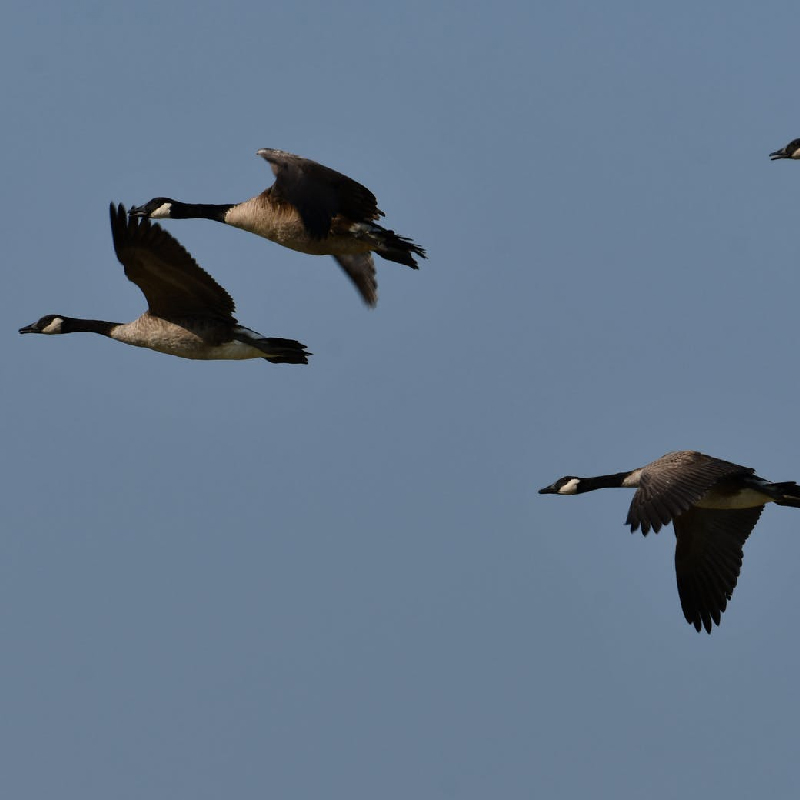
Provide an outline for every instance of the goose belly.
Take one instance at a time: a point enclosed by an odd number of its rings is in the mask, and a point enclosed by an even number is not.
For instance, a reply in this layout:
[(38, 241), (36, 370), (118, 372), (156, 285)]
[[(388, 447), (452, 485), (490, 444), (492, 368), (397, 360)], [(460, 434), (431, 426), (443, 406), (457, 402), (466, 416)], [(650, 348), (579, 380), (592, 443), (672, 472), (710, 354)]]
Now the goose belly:
[(293, 250), (313, 255), (341, 255), (365, 253), (373, 249), (375, 242), (370, 241), (371, 227), (334, 218), (329, 234), (320, 240), (309, 235), (299, 215), (293, 211), (273, 211), (264, 213), (248, 207), (233, 207), (225, 217), (226, 224), (255, 234)]
[(268, 226), (260, 226), (252, 232), (290, 249), (310, 255), (345, 255), (365, 253), (370, 252), (372, 248), (370, 242), (355, 238), (351, 235), (344, 235), (333, 232), (324, 238), (318, 239), (310, 237), (302, 225), (284, 224), (276, 224)]
[(764, 505), (773, 499), (766, 493), (753, 488), (746, 487), (731, 491), (712, 489), (700, 498), (694, 505), (699, 508), (714, 509), (745, 509)]
[(144, 324), (139, 320), (129, 324), (120, 326), (112, 332), (111, 338), (124, 343), (183, 358), (201, 360), (238, 360), (264, 357), (264, 353), (251, 345), (235, 340), (224, 342), (214, 341), (214, 339), (182, 326), (165, 320), (150, 318)]

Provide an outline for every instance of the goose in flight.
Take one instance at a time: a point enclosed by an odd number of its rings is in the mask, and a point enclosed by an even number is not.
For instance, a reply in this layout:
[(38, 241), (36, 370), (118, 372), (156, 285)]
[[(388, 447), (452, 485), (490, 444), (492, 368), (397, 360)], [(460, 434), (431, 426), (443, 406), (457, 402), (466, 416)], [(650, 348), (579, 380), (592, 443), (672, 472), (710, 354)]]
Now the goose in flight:
[(417, 269), (416, 256), (425, 257), (425, 249), (375, 222), (385, 214), (378, 208), (376, 198), (370, 190), (354, 180), (317, 162), (276, 149), (264, 148), (256, 152), (270, 164), (275, 177), (274, 183), (257, 196), (235, 204), (197, 204), (181, 202), (168, 197), (156, 197), (144, 204), (130, 208), (131, 215), (156, 219), (207, 218), (259, 235), (293, 250), (314, 255), (332, 255), (355, 285), (365, 303), (373, 308), (377, 302), (377, 284), (372, 252), (386, 259)]
[(774, 483), (757, 476), (752, 469), (694, 451), (671, 452), (647, 465), (630, 471), (587, 478), (567, 476), (540, 490), (540, 494), (574, 495), (598, 489), (619, 487), (636, 489), (626, 520), (632, 532), (640, 528), (644, 535), (672, 522), (676, 538), (675, 564), (679, 597), (686, 621), (700, 631), (702, 627), (710, 634), (713, 622), (717, 626), (737, 583), (743, 556), (743, 545), (755, 526), (764, 506), (769, 503), (800, 508), (800, 488), (794, 481)]
[(796, 159), (800, 158), (800, 139), (794, 139), (785, 146), (784, 147), (769, 154), (770, 160), (789, 159)]
[(112, 203), (110, 213), (114, 249), (127, 277), (141, 289), (149, 308), (133, 322), (120, 323), (50, 314), (19, 330), (20, 334), (34, 333), (51, 335), (84, 332), (96, 333), (124, 343), (190, 359), (241, 359), (262, 358), (274, 363), (307, 364), (309, 354), (303, 345), (292, 339), (266, 337), (239, 324), (233, 316), (234, 302), (225, 290), (201, 268), (179, 242), (157, 224), (128, 216), (123, 205), (115, 207)]

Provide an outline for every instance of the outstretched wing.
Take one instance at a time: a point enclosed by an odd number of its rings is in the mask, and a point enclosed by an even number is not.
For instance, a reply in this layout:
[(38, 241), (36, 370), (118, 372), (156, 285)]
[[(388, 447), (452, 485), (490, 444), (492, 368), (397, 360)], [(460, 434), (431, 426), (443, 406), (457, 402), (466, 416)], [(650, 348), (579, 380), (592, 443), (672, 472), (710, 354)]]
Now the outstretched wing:
[(739, 475), (753, 475), (755, 470), (694, 451), (677, 451), (668, 454), (643, 468), (639, 487), (632, 500), (626, 522), (634, 532), (639, 526), (645, 536), (652, 527), (655, 532), (689, 509), (710, 489), (723, 479)]
[(735, 588), (742, 563), (744, 544), (759, 519), (763, 506), (733, 510), (693, 508), (674, 519), (674, 527), (677, 539), (675, 558), (677, 585), (684, 617), (699, 632), (702, 626), (710, 634), (713, 621), (717, 626)]
[(348, 177), (317, 162), (275, 149), (265, 148), (256, 152), (269, 162), (275, 177), (275, 182), (266, 192), (273, 200), (289, 204), (296, 208), (309, 235), (317, 240), (328, 236), (332, 219), (338, 214), (357, 222), (371, 222), (384, 215), (377, 206), (377, 200), (370, 190)]
[(146, 218), (128, 217), (123, 204), (116, 207), (111, 203), (110, 210), (112, 234), (115, 252), (128, 278), (139, 287), (145, 296), (151, 313), (162, 318), (199, 315), (231, 320), (235, 306), (231, 297), (212, 277), (199, 266), (185, 248), (172, 236), (158, 225)]

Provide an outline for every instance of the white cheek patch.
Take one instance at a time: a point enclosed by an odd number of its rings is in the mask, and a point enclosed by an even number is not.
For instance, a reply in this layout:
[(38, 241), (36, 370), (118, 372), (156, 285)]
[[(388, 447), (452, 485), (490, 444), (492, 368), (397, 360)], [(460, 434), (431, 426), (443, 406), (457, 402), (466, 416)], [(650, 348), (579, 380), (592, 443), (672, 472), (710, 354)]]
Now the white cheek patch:
[(58, 334), (61, 332), (61, 328), (63, 321), (63, 319), (59, 317), (56, 317), (44, 328), (41, 331), (42, 334)]
[(557, 490), (558, 494), (565, 495), (573, 495), (577, 493), (578, 486), (579, 482), (579, 478), (573, 478)]
[(150, 213), (150, 218), (158, 219), (161, 218), (169, 218), (171, 213), (171, 203), (167, 202), (160, 206)]

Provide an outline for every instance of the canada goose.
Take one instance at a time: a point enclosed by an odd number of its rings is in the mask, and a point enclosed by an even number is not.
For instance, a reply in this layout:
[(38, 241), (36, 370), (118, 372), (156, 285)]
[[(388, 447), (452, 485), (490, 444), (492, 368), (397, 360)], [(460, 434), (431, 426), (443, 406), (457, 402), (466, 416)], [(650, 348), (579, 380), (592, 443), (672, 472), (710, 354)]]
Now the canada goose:
[(685, 619), (700, 632), (702, 626), (710, 634), (713, 621), (717, 626), (737, 583), (743, 555), (743, 545), (759, 519), (763, 506), (769, 502), (800, 508), (800, 488), (794, 481), (773, 483), (755, 475), (754, 470), (694, 451), (678, 451), (667, 454), (645, 466), (631, 471), (589, 478), (566, 476), (549, 486), (539, 490), (540, 494), (572, 495), (603, 488), (623, 487), (636, 489), (626, 520), (633, 533), (640, 527), (643, 534), (672, 522), (677, 539), (675, 557), (678, 590)]
[(800, 138), (791, 141), (784, 147), (769, 154), (770, 160), (787, 159), (800, 159)]
[(268, 338), (238, 324), (233, 316), (234, 302), (225, 290), (199, 266), (181, 244), (157, 224), (129, 217), (121, 203), (116, 209), (112, 203), (110, 207), (111, 227), (115, 252), (128, 278), (140, 288), (148, 302), (148, 310), (135, 320), (124, 324), (50, 314), (21, 329), (18, 333), (63, 334), (77, 332), (94, 332), (128, 344), (190, 359), (239, 359), (264, 358), (273, 363), (306, 364), (308, 355), (303, 345), (292, 339)]
[(371, 251), (386, 259), (418, 269), (414, 256), (426, 257), (425, 251), (410, 240), (376, 224), (376, 220), (384, 215), (371, 191), (345, 175), (311, 160), (276, 149), (264, 148), (256, 153), (270, 163), (275, 178), (274, 183), (259, 195), (237, 204), (199, 204), (183, 203), (167, 197), (156, 197), (143, 205), (130, 208), (131, 215), (155, 218), (208, 218), (261, 236), (296, 251), (314, 255), (332, 255), (354, 283), (366, 304), (374, 307), (377, 302), (377, 284)]

